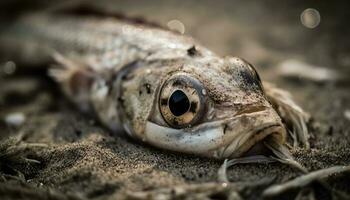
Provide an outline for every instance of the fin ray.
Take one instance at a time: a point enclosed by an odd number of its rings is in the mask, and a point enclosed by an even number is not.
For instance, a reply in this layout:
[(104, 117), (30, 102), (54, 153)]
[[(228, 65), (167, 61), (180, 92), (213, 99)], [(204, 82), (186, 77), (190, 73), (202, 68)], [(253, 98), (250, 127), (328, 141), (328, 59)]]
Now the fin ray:
[(270, 102), (274, 107), (283, 120), (287, 123), (291, 137), (293, 140), (293, 146), (296, 147), (300, 145), (310, 149), (309, 138), (309, 134), (307, 126), (310, 117), (302, 108), (298, 106), (292, 98), (291, 94), (284, 90), (280, 89), (269, 83), (264, 83), (265, 92)]
[(53, 65), (49, 70), (49, 75), (54, 78), (57, 82), (59, 82), (64, 93), (79, 105), (82, 105), (81, 109), (85, 111), (89, 110), (89, 104), (90, 92), (93, 82), (96, 77), (96, 74), (92, 68), (88, 65), (81, 62), (76, 61), (60, 54), (56, 52), (52, 55), (57, 64)]

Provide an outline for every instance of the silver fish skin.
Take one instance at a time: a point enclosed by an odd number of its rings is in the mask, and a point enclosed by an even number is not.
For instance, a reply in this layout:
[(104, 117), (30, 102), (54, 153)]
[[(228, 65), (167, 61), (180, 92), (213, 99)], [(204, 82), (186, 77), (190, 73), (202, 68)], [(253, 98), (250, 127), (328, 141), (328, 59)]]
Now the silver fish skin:
[[(243, 59), (235, 57), (222, 57), (209, 50), (190, 37), (144, 23), (137, 23), (127, 20), (109, 17), (80, 16), (65, 14), (38, 13), (22, 16), (0, 33), (0, 45), (3, 58), (28, 65), (41, 66), (55, 65), (50, 68), (50, 75), (60, 83), (65, 94), (84, 111), (96, 113), (98, 119), (116, 133), (126, 132), (130, 136), (160, 148), (220, 159), (240, 157), (248, 153), (259, 154), (255, 147), (267, 138), (272, 138), (280, 144), (285, 144), (290, 137), (295, 146), (302, 145), (308, 147), (308, 134), (306, 126), (308, 115), (292, 101), (289, 93), (268, 84), (264, 87), (254, 67)], [(287, 135), (287, 128), (293, 131), (292, 135)]]

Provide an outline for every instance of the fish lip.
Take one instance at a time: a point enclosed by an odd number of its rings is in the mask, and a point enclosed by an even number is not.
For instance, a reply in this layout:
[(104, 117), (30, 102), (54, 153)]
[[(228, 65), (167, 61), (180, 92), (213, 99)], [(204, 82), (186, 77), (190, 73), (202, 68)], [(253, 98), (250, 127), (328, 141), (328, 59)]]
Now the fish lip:
[[(276, 141), (283, 142), (284, 140), (284, 135), (285, 129), (283, 125), (279, 123), (267, 123), (260, 126), (257, 130), (249, 131), (246, 134), (252, 133), (247, 137), (243, 139), (241, 138), (243, 137), (235, 138), (227, 145), (224, 148), (220, 149), (218, 154), (218, 158), (234, 158), (239, 157), (245, 154), (246, 153), (257, 144), (267, 138), (271, 136), (276, 138)], [(236, 142), (240, 144), (235, 148), (233, 149), (230, 149), (234, 143), (236, 139), (240, 139), (245, 141), (241, 142)]]
[[(252, 124), (252, 128), (241, 131), (237, 135), (233, 137), (229, 140), (223, 141), (225, 143), (224, 147), (220, 147), (211, 150), (211, 154), (209, 156), (217, 159), (232, 158), (239, 157), (243, 155), (248, 151), (256, 144), (264, 139), (270, 135), (276, 138), (279, 143), (284, 143), (286, 139), (286, 129), (281, 120), (281, 119), (275, 110), (267, 107), (266, 109), (261, 109), (254, 112), (243, 112), (239, 114), (232, 117), (212, 122), (206, 125), (215, 126), (224, 124), (231, 121), (238, 121), (243, 118), (257, 119), (261, 117), (267, 121), (265, 121), (257, 125)], [(241, 142), (237, 148), (230, 149), (230, 145), (232, 145), (235, 140), (238, 140), (237, 137), (243, 137), (251, 132), (250, 137), (247, 137)], [(256, 139), (254, 143), (250, 143), (252, 138)], [(259, 134), (265, 131), (264, 136)], [(256, 138), (257, 135), (263, 136), (262, 137)], [(205, 127), (205, 124), (200, 125)], [(271, 132), (268, 131), (271, 130)]]

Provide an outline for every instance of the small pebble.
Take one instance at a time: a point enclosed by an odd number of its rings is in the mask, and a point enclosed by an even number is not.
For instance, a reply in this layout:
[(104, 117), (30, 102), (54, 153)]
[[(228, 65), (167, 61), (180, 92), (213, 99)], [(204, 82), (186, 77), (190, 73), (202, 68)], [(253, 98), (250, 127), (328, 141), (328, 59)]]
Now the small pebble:
[(348, 120), (350, 121), (350, 110), (345, 110), (344, 113), (344, 117)]
[(202, 89), (202, 94), (204, 95), (208, 94), (207, 93), (205, 89)]
[(26, 119), (26, 115), (25, 117), (24, 113), (23, 113), (18, 112), (9, 114), (5, 117), (5, 121), (8, 125), (17, 127), (22, 125), (25, 121)]

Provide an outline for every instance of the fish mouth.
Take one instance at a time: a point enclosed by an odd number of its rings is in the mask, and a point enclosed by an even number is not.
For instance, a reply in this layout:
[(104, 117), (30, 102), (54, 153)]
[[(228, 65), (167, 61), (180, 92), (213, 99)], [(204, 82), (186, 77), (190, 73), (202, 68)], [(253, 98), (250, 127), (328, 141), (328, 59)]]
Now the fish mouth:
[(204, 123), (192, 128), (180, 129), (175, 129), (168, 127), (161, 126), (152, 122), (148, 121), (146, 126), (142, 140), (160, 148), (175, 151), (199, 155), (218, 159), (239, 157), (245, 153), (268, 136), (272, 136), (276, 138), (279, 143), (284, 143), (286, 133), (280, 118), (273, 109), (267, 109), (254, 112), (244, 113), (240, 115), (225, 119)]
[(261, 145), (262, 141), (268, 137), (273, 137), (277, 141), (284, 144), (285, 136), (285, 129), (283, 125), (279, 123), (268, 123), (254, 128), (254, 130), (249, 131), (244, 134), (241, 134), (234, 138), (228, 145), (223, 148), (220, 148), (216, 153), (216, 157), (221, 158), (235, 158), (240, 157), (243, 155), (254, 155), (263, 154), (266, 149)]

